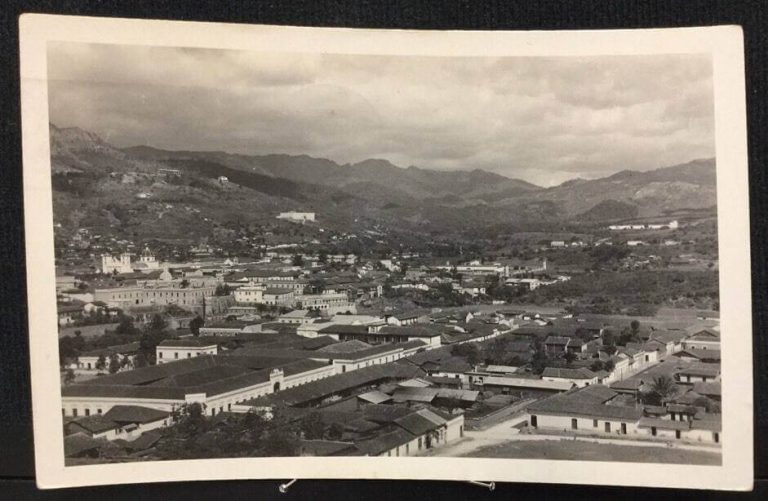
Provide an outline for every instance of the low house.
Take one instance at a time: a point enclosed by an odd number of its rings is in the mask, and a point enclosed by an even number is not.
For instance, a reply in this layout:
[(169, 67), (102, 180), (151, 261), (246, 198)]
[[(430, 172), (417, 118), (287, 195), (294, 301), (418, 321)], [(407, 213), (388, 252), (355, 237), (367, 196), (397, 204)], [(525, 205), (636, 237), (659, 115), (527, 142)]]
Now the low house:
[(695, 329), (692, 335), (683, 341), (682, 344), (683, 349), (714, 350), (720, 351), (720, 333), (712, 329), (704, 328), (706, 329)]
[(696, 361), (704, 363), (720, 363), (721, 359), (721, 354), (720, 350), (710, 349), (688, 348), (676, 353), (676, 356), (685, 361)]
[(546, 367), (542, 374), (542, 379), (546, 381), (571, 383), (578, 387), (582, 387), (598, 383), (598, 378), (597, 374), (586, 368), (568, 368)]
[(304, 324), (313, 322), (317, 316), (308, 310), (301, 309), (303, 310), (294, 310), (279, 316), (277, 321), (281, 323), (296, 324)]
[(182, 339), (167, 339), (158, 344), (156, 348), (156, 363), (161, 364), (199, 356), (204, 355), (216, 355), (218, 352), (218, 347), (216, 343), (206, 342), (196, 338), (186, 338)]
[(106, 443), (102, 440), (93, 439), (85, 433), (74, 433), (64, 437), (64, 453), (66, 458), (71, 458), (90, 457), (94, 458), (98, 456), (99, 449)]
[(91, 414), (89, 409), (85, 410), (85, 416), (68, 422), (65, 428), (68, 433), (82, 433), (92, 438), (110, 440), (121, 439), (132, 440), (139, 436), (146, 431), (156, 429), (170, 424), (170, 412), (156, 409), (133, 405), (118, 405), (112, 407), (108, 412), (102, 413), (100, 408), (95, 409), (95, 413)]
[(385, 316), (385, 319), (388, 324), (396, 326), (406, 326), (418, 323), (426, 323), (430, 321), (430, 312), (423, 310), (414, 310), (412, 311), (404, 312)]
[(133, 368), (136, 355), (137, 355), (141, 346), (138, 342), (121, 345), (116, 345), (105, 348), (87, 351), (80, 354), (77, 359), (77, 363), (76, 372), (83, 374), (95, 374), (108, 371), (113, 372), (118, 371), (109, 366), (117, 360), (119, 370)]
[(545, 350), (548, 353), (557, 355), (558, 354), (564, 354), (567, 350), (568, 346), (571, 341), (571, 338), (562, 336), (548, 336), (545, 340), (544, 344)]
[(57, 313), (59, 325), (64, 326), (70, 325), (75, 322), (76, 319), (82, 316), (84, 305), (81, 301), (72, 301), (67, 303), (57, 303)]
[(720, 368), (718, 364), (699, 364), (681, 370), (676, 374), (676, 378), (679, 382), (684, 383), (711, 382), (715, 382), (720, 380)]
[(266, 323), (266, 320), (249, 321), (237, 320), (231, 320), (220, 322), (213, 322), (199, 328), (199, 336), (215, 336), (229, 337), (236, 336), (243, 333), (257, 333), (262, 332), (262, 324)]
[(620, 394), (602, 385), (590, 385), (546, 398), (528, 405), (529, 423), (532, 428), (565, 432), (604, 435), (636, 435), (640, 433), (637, 425), (643, 414), (642, 409), (632, 406), (619, 405), (611, 403)]

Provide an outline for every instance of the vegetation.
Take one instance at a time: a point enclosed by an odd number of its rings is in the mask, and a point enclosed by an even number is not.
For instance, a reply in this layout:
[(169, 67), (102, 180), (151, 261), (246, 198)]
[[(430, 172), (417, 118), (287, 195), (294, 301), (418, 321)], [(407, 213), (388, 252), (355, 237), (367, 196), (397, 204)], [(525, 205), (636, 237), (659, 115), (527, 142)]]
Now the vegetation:
[(307, 427), (307, 433), (317, 436), (321, 420), (314, 418), (297, 421), (288, 417), (282, 409), (275, 408), (268, 414), (250, 412), (244, 415), (224, 414), (219, 416), (209, 417), (205, 415), (205, 409), (201, 404), (191, 403), (176, 409), (173, 414), (175, 424), (163, 430), (163, 436), (156, 448), (156, 452), (160, 459), (182, 459), (236, 457), (295, 456), (299, 451), (299, 439), (304, 433), (301, 428)]

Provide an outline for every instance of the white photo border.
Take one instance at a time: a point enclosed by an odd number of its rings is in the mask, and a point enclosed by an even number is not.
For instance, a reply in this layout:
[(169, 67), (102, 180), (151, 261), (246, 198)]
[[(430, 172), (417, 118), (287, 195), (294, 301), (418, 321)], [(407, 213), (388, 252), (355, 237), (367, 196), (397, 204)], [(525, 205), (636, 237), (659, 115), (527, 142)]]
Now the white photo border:
[[(36, 474), (39, 488), (171, 481), (245, 479), (380, 479), (500, 481), (735, 490), (750, 490), (753, 484), (752, 330), (749, 213), (743, 35), (739, 26), (632, 30), (495, 32), (461, 31), (414, 31), (292, 27), (24, 14), (20, 18), (20, 56), (24, 181), (26, 257)], [(345, 457), (237, 458), (107, 464), (64, 467), (56, 303), (47, 80), (47, 43), (51, 41), (318, 53), (459, 56), (577, 56), (663, 54), (712, 54), (715, 109), (721, 330), (726, 339), (722, 346), (723, 430), (721, 466), (551, 460), (420, 457), (377, 458)]]

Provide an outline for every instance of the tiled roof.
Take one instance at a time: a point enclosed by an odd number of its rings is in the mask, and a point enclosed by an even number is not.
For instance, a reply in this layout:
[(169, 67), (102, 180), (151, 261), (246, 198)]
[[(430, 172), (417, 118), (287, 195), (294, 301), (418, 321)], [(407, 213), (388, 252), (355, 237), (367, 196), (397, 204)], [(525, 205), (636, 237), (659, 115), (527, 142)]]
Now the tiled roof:
[(428, 328), (417, 326), (385, 326), (380, 329), (379, 334), (386, 335), (394, 335), (418, 337), (438, 337), (442, 334), (439, 331), (427, 329)]
[(67, 386), (62, 389), (62, 396), (86, 396), (120, 398), (183, 399), (187, 393), (205, 393), (209, 396), (215, 395), (255, 385), (269, 381), (270, 368), (280, 367), (287, 376), (324, 367), (328, 363), (309, 360), (296, 360), (262, 357), (253, 357), (217, 356), (205, 355), (175, 362), (122, 372)]
[(96, 434), (110, 430), (115, 429), (119, 427), (119, 424), (101, 415), (91, 415), (93, 416), (82, 417), (68, 423), (68, 426), (78, 426), (86, 430), (92, 434)]
[(698, 382), (693, 385), (693, 390), (699, 394), (707, 396), (721, 396), (721, 382)]
[(374, 438), (357, 443), (356, 447), (366, 454), (375, 456), (383, 453), (405, 444), (414, 439), (413, 435), (401, 428), (397, 428), (392, 431), (385, 433)]
[(575, 369), (569, 368), (546, 367), (541, 377), (548, 377), (570, 379), (592, 379), (596, 377), (596, 374), (587, 368), (579, 368)]
[(686, 430), (690, 429), (690, 424), (686, 421), (673, 421), (670, 419), (665, 419), (649, 417), (643, 417), (639, 419), (638, 427), (643, 428), (649, 428), (653, 427), (668, 430)]
[(169, 412), (141, 406), (129, 405), (118, 405), (113, 407), (103, 416), (107, 419), (120, 423), (148, 423), (158, 421), (167, 418), (170, 414)]
[(73, 457), (83, 452), (99, 448), (104, 445), (104, 441), (94, 439), (83, 433), (76, 433), (65, 437), (64, 438), (64, 449), (66, 457)]
[(316, 350), (320, 352), (337, 354), (338, 353), (348, 353), (360, 351), (372, 347), (372, 345), (359, 340), (348, 341), (329, 345)]
[(180, 347), (178, 348), (187, 347), (209, 347), (216, 346), (216, 343), (212, 343), (202, 340), (195, 338), (186, 338), (182, 339), (167, 339), (162, 341), (158, 346), (163, 347)]
[(418, 436), (423, 435), (428, 432), (436, 429), (442, 425), (419, 414), (418, 412), (415, 412), (395, 420), (394, 423), (407, 431), (413, 435)]
[(369, 403), (378, 404), (391, 400), (392, 398), (391, 396), (379, 391), (372, 391), (358, 395), (357, 394), (357, 398)]

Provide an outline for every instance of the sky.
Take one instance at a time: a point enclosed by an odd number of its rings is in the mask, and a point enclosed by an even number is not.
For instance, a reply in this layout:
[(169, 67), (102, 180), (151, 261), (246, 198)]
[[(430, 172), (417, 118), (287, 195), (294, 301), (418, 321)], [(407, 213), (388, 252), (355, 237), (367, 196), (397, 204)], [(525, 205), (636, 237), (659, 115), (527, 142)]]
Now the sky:
[(68, 43), (49, 44), (48, 56), (50, 121), (60, 127), (78, 127), (94, 132), (117, 147), (145, 145), (174, 150), (212, 150), (246, 154), (304, 154), (348, 164), (379, 157), (402, 167), (414, 166), (438, 170), (483, 169), (548, 187), (578, 177), (589, 179), (606, 176), (623, 169), (648, 170), (714, 156), (714, 119), (711, 58), (707, 55), (680, 55), (573, 57), (439, 57), (285, 53)]

